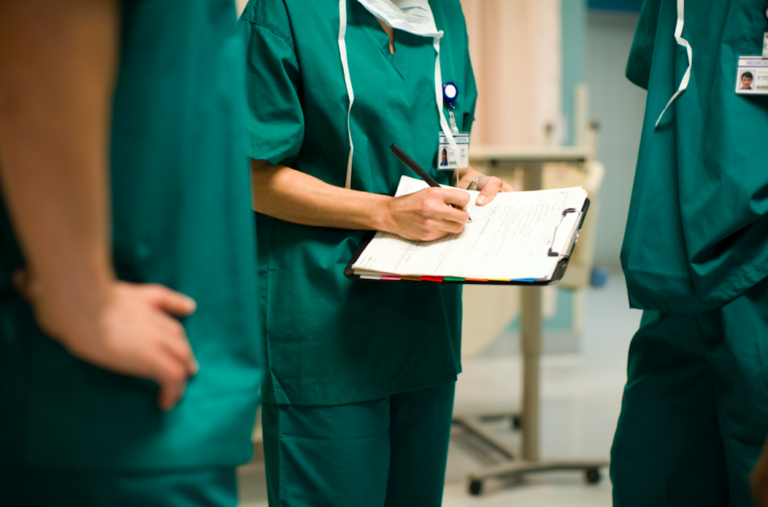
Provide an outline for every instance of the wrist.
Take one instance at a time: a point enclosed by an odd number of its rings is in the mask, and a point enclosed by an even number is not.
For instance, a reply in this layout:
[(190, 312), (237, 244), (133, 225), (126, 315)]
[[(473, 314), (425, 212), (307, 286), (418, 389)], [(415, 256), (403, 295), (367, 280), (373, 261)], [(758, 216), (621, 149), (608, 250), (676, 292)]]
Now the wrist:
[[(458, 188), (464, 189), (468, 189), (468, 186), (476, 179), (486, 176), (478, 171), (477, 171), (472, 168), (468, 168), (461, 176), (459, 181)], [(473, 190), (477, 190), (476, 188)]]
[(480, 175), (482, 176), (479, 176), (474, 179), (467, 185), (466, 190), (475, 190), (475, 191), (479, 190), (478, 185), (479, 187), (479, 183), (485, 176)]
[(372, 225), (371, 229), (379, 231), (393, 233), (395, 229), (395, 223), (392, 206), (395, 199), (389, 196), (376, 196), (378, 197), (376, 206), (373, 207), (374, 211)]
[(46, 299), (56, 300), (58, 304), (65, 305), (80, 306), (102, 300), (109, 291), (115, 279), (112, 269), (99, 255), (95, 255), (89, 260), (81, 258), (79, 262), (73, 258), (65, 259), (59, 263), (38, 267), (33, 265), (30, 269), (30, 274), (34, 276), (30, 281), (37, 286), (35, 290), (41, 296), (46, 296)]
[(102, 324), (104, 313), (109, 306), (113, 288), (114, 278), (109, 270), (97, 270), (84, 266), (74, 267), (66, 274), (57, 273), (39, 277), (33, 272), (26, 275), (26, 283), (23, 291), (34, 311), (42, 328), (54, 339), (65, 345), (77, 337), (93, 337)]

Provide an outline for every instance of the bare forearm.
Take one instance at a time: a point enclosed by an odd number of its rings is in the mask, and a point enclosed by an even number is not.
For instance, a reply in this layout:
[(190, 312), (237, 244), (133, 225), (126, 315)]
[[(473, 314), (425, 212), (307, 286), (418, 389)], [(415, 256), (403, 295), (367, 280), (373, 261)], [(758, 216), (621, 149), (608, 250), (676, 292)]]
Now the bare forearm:
[(85, 288), (103, 284), (111, 274), (109, 263), (108, 140), (111, 104), (117, 54), (118, 11), (115, 0), (77, 0), (65, 2), (58, 0), (0, 0), (0, 113), (0, 181), (13, 224), (26, 256), (29, 268), (48, 290)]
[(252, 161), (252, 178), (254, 205), (256, 211), (287, 221), (315, 227), (327, 227), (360, 230), (387, 230), (387, 207), (391, 197), (337, 187), (326, 183), (314, 177), (282, 165), (273, 166), (263, 161)]

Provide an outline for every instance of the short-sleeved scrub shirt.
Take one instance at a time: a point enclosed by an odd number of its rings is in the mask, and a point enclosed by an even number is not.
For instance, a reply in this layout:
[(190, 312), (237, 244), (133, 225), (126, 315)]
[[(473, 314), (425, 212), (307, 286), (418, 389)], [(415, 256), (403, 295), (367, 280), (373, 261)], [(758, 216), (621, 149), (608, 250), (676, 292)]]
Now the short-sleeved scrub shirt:
[(257, 297), (257, 281), (253, 261), (255, 250), (249, 176), (243, 128), (245, 102), (242, 45), (237, 33), (235, 8), (231, 0), (128, 0), (121, 2), (122, 15), (120, 64), (113, 110), (111, 161), (114, 267), (120, 280), (163, 284), (197, 300), (198, 311), (182, 321), (200, 367), (178, 406), (166, 414), (157, 407), (157, 387), (153, 382), (114, 374), (75, 358), (37, 327), (30, 308), (11, 287), (10, 273), (25, 264), (1, 201), (0, 206), (0, 467), (146, 472), (233, 466), (248, 460), (253, 450), (250, 442), (263, 368)]
[(692, 75), (687, 89), (667, 112), (657, 129), (653, 126), (680, 83), (688, 66), (686, 49), (676, 43), (674, 35), (677, 18), (677, 0), (645, 0), (627, 67), (627, 78), (648, 91), (645, 120), (622, 256), (632, 307), (675, 313), (699, 312), (723, 306), (768, 275), (768, 158), (765, 154), (765, 135), (768, 130), (768, 97), (735, 94), (738, 56), (762, 55), (762, 39), (768, 27), (762, 13), (764, 2), (751, 0), (698, 0), (685, 2), (685, 24), (682, 36), (690, 43), (693, 53)]
[[(258, 214), (259, 268), (264, 331), (267, 339), (269, 369), (263, 391), (265, 401), (281, 404), (328, 405), (358, 402), (455, 381), (460, 370), (461, 287), (424, 283), (351, 281), (342, 273), (366, 232), (305, 226)], [(344, 188), (349, 150), (347, 115), (349, 103), (339, 51), (339, 2), (335, 0), (252, 0), (241, 17), (241, 30), (247, 50), (248, 126), (251, 158), (284, 165)], [(435, 94), (435, 51), (432, 40), (395, 30), (395, 55), (390, 52), (389, 39), (376, 18), (356, 0), (349, 0), (346, 43), (355, 98), (351, 118), (354, 158), (351, 189), (393, 196), (402, 175), (414, 176), (388, 150), (395, 142), (442, 183), (448, 184), (451, 173), (439, 172), (436, 167), (440, 124)], [(477, 93), (469, 56), (465, 22), (459, 0), (430, 1), (438, 29), (446, 32), (441, 41), (442, 80), (455, 82), (460, 90), (455, 113), (459, 129), (471, 130)]]

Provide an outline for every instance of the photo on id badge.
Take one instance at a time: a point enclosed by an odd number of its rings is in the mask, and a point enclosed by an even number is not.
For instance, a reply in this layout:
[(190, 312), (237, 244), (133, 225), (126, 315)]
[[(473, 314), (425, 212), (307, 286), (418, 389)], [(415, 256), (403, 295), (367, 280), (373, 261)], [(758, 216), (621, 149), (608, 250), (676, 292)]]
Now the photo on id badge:
[(454, 153), (446, 136), (442, 132), (439, 137), (438, 164), (438, 169), (443, 170), (463, 169), (469, 167), (469, 149), (470, 135), (463, 133), (454, 136), (458, 149), (458, 153)]
[(768, 59), (764, 59), (759, 56), (748, 56), (744, 57), (740, 57), (736, 74), (736, 93), (743, 95), (764, 95), (768, 94)]
[(754, 76), (755, 72), (752, 69), (741, 72), (740, 81), (739, 79), (740, 90), (753, 90)]

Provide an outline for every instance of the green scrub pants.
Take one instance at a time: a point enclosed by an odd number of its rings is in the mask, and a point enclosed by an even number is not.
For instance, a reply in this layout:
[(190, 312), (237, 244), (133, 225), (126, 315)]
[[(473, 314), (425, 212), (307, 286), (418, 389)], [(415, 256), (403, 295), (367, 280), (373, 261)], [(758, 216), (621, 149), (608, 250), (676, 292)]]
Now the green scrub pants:
[(437, 387), (394, 395), (373, 401), (337, 406), (307, 406), (263, 404), (264, 447), (270, 507), (440, 507), (442, 499), (455, 387), (454, 382)]
[(696, 314), (668, 314), (647, 310), (629, 349), (628, 375), (619, 422), (612, 449), (611, 477), (614, 484), (614, 507), (752, 507), (753, 503), (748, 485), (748, 475), (758, 458), (768, 431), (768, 281), (763, 281), (723, 308)]
[(203, 470), (167, 473), (124, 473), (80, 472), (45, 469), (14, 469), (0, 468), (0, 505), (11, 507), (236, 507), (238, 501), (235, 468)]

